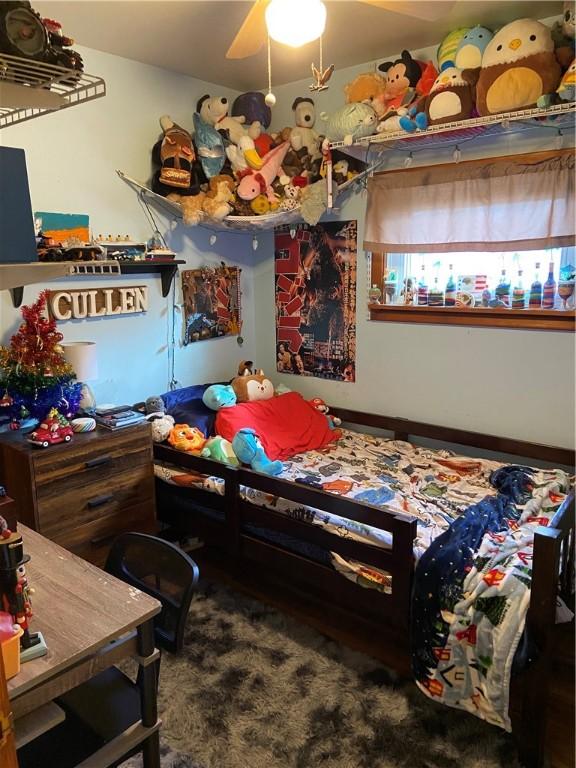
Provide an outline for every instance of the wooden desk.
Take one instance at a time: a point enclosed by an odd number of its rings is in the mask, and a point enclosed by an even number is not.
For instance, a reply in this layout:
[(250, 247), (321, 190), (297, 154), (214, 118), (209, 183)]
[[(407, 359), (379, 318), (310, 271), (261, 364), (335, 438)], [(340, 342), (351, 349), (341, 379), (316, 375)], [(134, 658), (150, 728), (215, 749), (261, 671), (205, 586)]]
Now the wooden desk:
[(33, 594), (33, 610), (32, 631), (41, 630), (48, 647), (48, 655), (23, 664), (20, 673), (8, 682), (9, 697), (16, 722), (15, 729), (18, 736), (18, 719), (127, 657), (136, 657), (141, 666), (140, 684), (141, 690), (142, 720), (119, 736), (81, 764), (83, 768), (107, 766), (138, 744), (143, 744), (145, 768), (160, 768), (159, 744), (154, 663), (159, 656), (154, 646), (153, 618), (161, 609), (160, 602), (109, 575), (23, 525), (17, 528), (23, 537), (25, 552), (32, 557), (27, 567)]

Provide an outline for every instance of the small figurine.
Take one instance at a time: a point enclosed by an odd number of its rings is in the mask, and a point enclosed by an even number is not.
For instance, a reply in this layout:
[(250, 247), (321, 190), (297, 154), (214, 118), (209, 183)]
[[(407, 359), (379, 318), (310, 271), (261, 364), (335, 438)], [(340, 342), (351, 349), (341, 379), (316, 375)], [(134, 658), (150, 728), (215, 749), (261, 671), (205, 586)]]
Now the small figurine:
[(415, 291), (414, 286), (414, 282), (413, 278), (409, 277), (404, 280), (404, 285), (401, 296), (402, 296), (404, 305), (411, 305), (414, 303)]
[(22, 538), (18, 532), (10, 532), (4, 519), (0, 517), (0, 609), (9, 613), (12, 617), (14, 623), (19, 625), (23, 631), (20, 641), (22, 649), (30, 648), (41, 643), (41, 637), (36, 633), (30, 633), (29, 626), (32, 615), (32, 610), (30, 597), (31, 593), (26, 574), (25, 564), (29, 561), (30, 557), (24, 554)]
[(63, 442), (70, 442), (73, 436), (73, 431), (66, 419), (58, 413), (57, 409), (52, 408), (47, 417), (27, 438), (28, 442), (43, 448)]
[(310, 400), (309, 402), (316, 410), (325, 415), (329, 425), (330, 429), (333, 430), (337, 427), (342, 423), (340, 418), (329, 414), (329, 408), (325, 402), (320, 398), (317, 397)]

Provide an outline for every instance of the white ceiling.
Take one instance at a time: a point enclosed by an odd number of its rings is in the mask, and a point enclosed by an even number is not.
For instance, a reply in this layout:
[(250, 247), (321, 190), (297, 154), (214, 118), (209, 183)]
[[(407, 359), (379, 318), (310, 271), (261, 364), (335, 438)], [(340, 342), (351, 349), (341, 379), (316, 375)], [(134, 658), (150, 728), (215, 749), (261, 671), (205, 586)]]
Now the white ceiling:
[[(41, 15), (61, 20), (65, 34), (75, 38), (78, 44), (178, 72), (241, 91), (264, 88), (267, 83), (265, 50), (247, 60), (227, 61), (224, 54), (252, 4), (244, 0), (143, 0), (39, 0), (32, 5)], [(459, 0), (448, 14), (435, 23), (426, 22), (351, 0), (326, 0), (328, 12), (324, 44), (324, 62), (340, 68), (389, 56), (404, 48), (415, 50), (437, 44), (447, 32), (459, 26), (479, 24), (494, 28), (520, 17), (547, 18), (561, 13), (563, 2), (531, 0)], [(309, 77), (311, 61), (318, 63), (319, 47), (317, 41), (299, 49), (292, 49), (273, 43), (272, 57), (273, 81), (276, 85)]]

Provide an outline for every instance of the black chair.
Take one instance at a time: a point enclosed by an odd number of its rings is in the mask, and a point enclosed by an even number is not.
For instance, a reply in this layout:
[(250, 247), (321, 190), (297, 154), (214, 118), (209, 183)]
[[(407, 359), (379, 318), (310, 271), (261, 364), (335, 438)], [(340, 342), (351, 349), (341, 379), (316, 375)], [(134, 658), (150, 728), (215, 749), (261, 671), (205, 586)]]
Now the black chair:
[[(116, 539), (106, 560), (105, 571), (157, 599), (162, 605), (162, 609), (155, 619), (154, 630), (156, 645), (159, 649), (175, 653), (182, 649), (185, 625), (189, 608), (199, 576), (198, 566), (189, 556), (173, 544), (153, 536), (139, 533), (126, 533)], [(136, 684), (115, 666), (97, 675), (58, 699), (58, 703), (73, 723), (79, 721), (91, 730), (103, 745), (136, 723), (141, 720), (140, 667)], [(141, 749), (142, 745), (126, 753), (113, 765), (117, 765)], [(156, 687), (159, 679), (159, 660), (156, 664)]]

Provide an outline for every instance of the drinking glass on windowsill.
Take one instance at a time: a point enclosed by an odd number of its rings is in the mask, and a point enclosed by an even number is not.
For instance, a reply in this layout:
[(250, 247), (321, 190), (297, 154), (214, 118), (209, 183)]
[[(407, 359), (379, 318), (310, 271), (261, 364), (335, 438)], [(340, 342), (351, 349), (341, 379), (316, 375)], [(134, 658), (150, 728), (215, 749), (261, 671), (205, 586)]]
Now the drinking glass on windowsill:
[(569, 281), (560, 281), (558, 284), (558, 296), (562, 299), (563, 303), (563, 309), (566, 310), (572, 307), (572, 302), (570, 302), (571, 307), (568, 307), (569, 300), (570, 300), (574, 293), (575, 287), (575, 280)]

